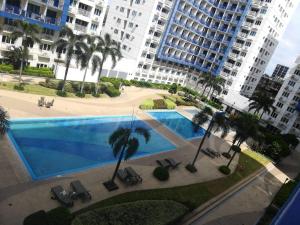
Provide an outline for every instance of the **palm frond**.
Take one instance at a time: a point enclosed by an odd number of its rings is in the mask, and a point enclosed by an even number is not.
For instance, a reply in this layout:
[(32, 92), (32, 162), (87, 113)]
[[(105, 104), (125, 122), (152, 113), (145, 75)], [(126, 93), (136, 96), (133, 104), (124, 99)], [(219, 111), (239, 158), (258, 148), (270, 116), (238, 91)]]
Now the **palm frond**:
[(138, 134), (144, 137), (145, 139), (145, 141), (147, 144), (150, 139), (150, 135), (151, 137), (149, 130), (142, 127), (136, 127), (134, 131)]
[(139, 142), (137, 138), (133, 137), (128, 140), (127, 148), (125, 154), (124, 159), (127, 160), (133, 156), (137, 151), (139, 147)]
[(7, 112), (0, 106), (0, 134), (3, 135), (6, 133), (10, 126), (9, 123), (9, 117)]

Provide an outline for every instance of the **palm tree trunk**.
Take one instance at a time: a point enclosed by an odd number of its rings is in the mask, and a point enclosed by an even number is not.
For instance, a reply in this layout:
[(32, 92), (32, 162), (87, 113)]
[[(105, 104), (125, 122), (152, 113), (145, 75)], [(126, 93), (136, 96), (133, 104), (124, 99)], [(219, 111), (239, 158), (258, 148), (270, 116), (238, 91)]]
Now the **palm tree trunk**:
[(204, 94), (207, 88), (207, 87), (206, 85), (201, 95), (204, 96)]
[(210, 88), (206, 97), (208, 98), (212, 88), (212, 86), (210, 86)]
[(212, 127), (213, 127), (213, 123), (212, 120), (214, 119), (212, 119), (207, 130), (206, 131), (201, 141), (196, 154), (191, 165), (194, 167), (197, 159), (201, 150), (202, 147), (206, 138), (211, 131)]
[(67, 79), (68, 72), (70, 64), (70, 61), (67, 61), (66, 66), (64, 78), (62, 87), (61, 91), (64, 92), (65, 88), (65, 84)]
[(21, 85), (22, 79), (22, 74), (24, 61), (24, 57), (22, 57), (20, 68), (19, 75), (19, 85)]
[(104, 61), (101, 61), (99, 69), (98, 80), (98, 81), (95, 86), (95, 94), (98, 94), (98, 90), (99, 88), (98, 83), (100, 83), (100, 80), (103, 67)]
[(233, 156), (232, 156), (227, 165), (228, 169), (230, 165), (236, 154), (236, 152), (234, 152)]
[(114, 182), (114, 180), (117, 174), (117, 172), (119, 169), (121, 162), (123, 158), (123, 156), (125, 152), (126, 145), (123, 146), (123, 147), (117, 163), (115, 170), (112, 177), (111, 182)]
[(82, 95), (83, 92), (85, 81), (88, 68), (87, 66), (86, 68), (83, 79), (81, 86), (80, 92)]

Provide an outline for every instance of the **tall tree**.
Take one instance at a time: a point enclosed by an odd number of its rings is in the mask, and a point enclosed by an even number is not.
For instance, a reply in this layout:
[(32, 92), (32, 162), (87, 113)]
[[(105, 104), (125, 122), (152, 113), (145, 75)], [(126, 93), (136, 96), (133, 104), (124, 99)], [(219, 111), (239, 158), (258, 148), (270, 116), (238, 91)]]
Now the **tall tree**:
[(22, 62), (24, 58), (28, 58), (28, 52), (25, 51), (27, 50), (22, 47), (20, 47), (12, 46), (10, 50), (6, 52), (4, 52), (5, 59), (8, 63), (13, 65), (14, 69), (20, 69), (21, 65)]
[(259, 92), (254, 93), (252, 97), (250, 97), (249, 111), (254, 110), (255, 110), (254, 113), (257, 114), (261, 111), (262, 111), (260, 118), (262, 118), (263, 114), (267, 113), (268, 114), (269, 114), (276, 108), (272, 105), (274, 104), (274, 100), (273, 98), (269, 96), (269, 94), (263, 91), (259, 91)]
[(7, 112), (0, 106), (0, 135), (4, 135), (7, 131), (9, 128), (9, 117)]
[(56, 51), (60, 54), (65, 51), (65, 71), (64, 78), (62, 86), (61, 91), (64, 91), (65, 85), (67, 78), (68, 73), (71, 62), (72, 59), (76, 57), (76, 55), (80, 52), (84, 52), (86, 48), (86, 44), (84, 42), (85, 35), (77, 35), (73, 33), (72, 29), (71, 29), (66, 26), (61, 29), (61, 30), (59, 34), (59, 39), (55, 41), (52, 47), (54, 50), (56, 47)]
[(39, 26), (34, 24), (32, 24), (22, 21), (16, 21), (16, 29), (12, 32), (11, 37), (14, 40), (21, 38), (22, 40), (22, 50), (24, 54), (22, 54), (22, 57), (20, 65), (19, 80), (20, 85), (22, 81), (22, 74), (24, 66), (24, 63), (26, 63), (28, 59), (28, 52), (29, 52), (28, 48), (35, 43), (40, 43), (39, 35), (41, 30)]
[(100, 51), (100, 47), (98, 44), (99, 37), (95, 36), (86, 36), (86, 46), (84, 49), (84, 51), (80, 51), (78, 55), (77, 56), (77, 62), (81, 62), (81, 67), (86, 69), (85, 70), (84, 75), (80, 90), (80, 93), (83, 93), (85, 81), (88, 69), (90, 64), (92, 64), (92, 74), (94, 74), (101, 63), (101, 61), (102, 61), (100, 57), (97, 53)]
[(133, 127), (133, 121), (130, 128), (124, 127), (120, 127), (115, 131), (113, 132), (109, 138), (109, 144), (111, 145), (113, 152), (114, 157), (118, 158), (118, 162), (117, 162), (115, 170), (112, 177), (110, 181), (104, 183), (105, 186), (115, 186), (114, 181), (115, 178), (119, 169), (121, 163), (123, 159), (127, 160), (133, 156), (138, 150), (139, 146), (139, 140), (137, 137), (137, 135), (144, 137), (146, 144), (150, 139), (150, 134), (148, 130), (142, 127)]
[(231, 149), (235, 152), (234, 153), (230, 159), (227, 165), (228, 169), (232, 161), (235, 157), (236, 154), (241, 152), (241, 148), (238, 146), (234, 145), (234, 147), (233, 145)]
[(209, 90), (207, 96), (208, 97), (210, 96), (211, 97), (214, 91), (222, 92), (220, 91), (222, 91), (224, 87), (225, 81), (222, 77), (213, 77), (208, 84), (207, 84), (210, 89)]
[(208, 127), (200, 143), (196, 154), (191, 164), (188, 164), (186, 168), (192, 172), (196, 172), (198, 170), (195, 168), (195, 164), (199, 155), (206, 138), (210, 136), (211, 132), (215, 132), (220, 131), (222, 132), (221, 137), (224, 138), (228, 133), (230, 129), (229, 123), (226, 117), (224, 112), (217, 112), (213, 114), (212, 108), (206, 107), (205, 108), (194, 116), (193, 119), (194, 128), (195, 130), (200, 129), (200, 126), (209, 121), (209, 120), (212, 115), (212, 119), (211, 119)]
[[(100, 37), (99, 38), (98, 47), (96, 47), (100, 50), (98, 50), (101, 54), (101, 60), (99, 68), (98, 81), (99, 82), (100, 82), (102, 70), (103, 70), (103, 66), (106, 60), (110, 57), (112, 60), (112, 67), (113, 69), (116, 65), (117, 61), (119, 61), (122, 57), (122, 56), (120, 44), (121, 43), (115, 42), (107, 32), (104, 36), (104, 38)], [(98, 91), (98, 87), (96, 84), (96, 94)]]
[(208, 73), (203, 73), (200, 77), (196, 85), (196, 87), (197, 89), (200, 83), (201, 85), (203, 90), (201, 95), (203, 96), (206, 90), (209, 86), (208, 85), (211, 79), (212, 79), (212, 75)]

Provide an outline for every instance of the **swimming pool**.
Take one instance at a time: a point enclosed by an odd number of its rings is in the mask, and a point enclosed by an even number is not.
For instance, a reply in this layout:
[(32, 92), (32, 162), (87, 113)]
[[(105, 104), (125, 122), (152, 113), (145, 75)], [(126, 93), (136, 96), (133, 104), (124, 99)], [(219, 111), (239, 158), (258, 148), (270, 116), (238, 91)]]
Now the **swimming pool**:
[[(133, 118), (130, 116), (114, 116), (112, 117), (90, 117), (39, 119), (17, 120), (11, 121), (11, 127), (8, 133), (10, 139), (25, 165), (34, 180), (75, 172), (85, 169), (104, 165), (116, 162), (109, 144), (108, 139), (111, 133), (119, 127), (129, 127)], [(142, 121), (134, 118), (134, 127), (143, 127), (149, 130), (151, 138), (147, 145), (142, 137), (138, 137), (140, 141), (140, 146), (135, 158), (175, 149), (175, 146), (166, 139), (160, 135), (148, 125)]]
[(158, 121), (163, 124), (173, 132), (182, 137), (185, 139), (189, 139), (198, 138), (204, 136), (205, 130), (206, 129), (200, 128), (196, 133), (194, 130), (192, 121), (188, 119), (179, 113), (175, 111), (148, 111), (147, 113), (151, 116)]

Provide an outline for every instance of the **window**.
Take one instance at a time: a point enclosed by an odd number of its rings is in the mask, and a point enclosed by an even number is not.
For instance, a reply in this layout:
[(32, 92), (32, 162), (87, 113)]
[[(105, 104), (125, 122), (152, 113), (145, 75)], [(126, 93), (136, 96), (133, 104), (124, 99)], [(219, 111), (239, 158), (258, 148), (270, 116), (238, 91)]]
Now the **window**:
[(289, 81), (288, 84), (289, 85), (292, 87), (294, 87), (295, 83), (294, 81)]
[(287, 97), (289, 97), (289, 93), (287, 92), (283, 92), (282, 96)]
[(2, 41), (3, 43), (14, 44), (14, 41), (8, 36), (2, 36)]
[(94, 12), (94, 15), (100, 16), (101, 14), (101, 9), (97, 9), (97, 7)]
[(278, 114), (274, 112), (270, 115), (274, 118), (277, 118)]
[(91, 30), (97, 30), (98, 26), (97, 24), (91, 24)]
[(47, 44), (40, 44), (40, 50), (50, 51), (51, 49), (51, 45)]
[(279, 102), (276, 104), (277, 107), (282, 108), (283, 107), (283, 103)]
[(47, 65), (45, 64), (38, 63), (37, 66), (39, 68), (47, 68)]
[(284, 116), (281, 120), (281, 122), (285, 123), (286, 124), (290, 121), (285, 117)]

